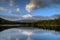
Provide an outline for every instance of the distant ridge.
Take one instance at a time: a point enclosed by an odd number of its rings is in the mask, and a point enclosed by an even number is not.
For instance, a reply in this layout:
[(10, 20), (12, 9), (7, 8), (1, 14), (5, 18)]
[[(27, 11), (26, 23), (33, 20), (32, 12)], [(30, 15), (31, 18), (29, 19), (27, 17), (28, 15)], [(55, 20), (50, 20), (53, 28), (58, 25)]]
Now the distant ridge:
[(45, 16), (46, 17), (42, 16), (35, 16), (26, 18), (20, 17), (8, 16), (4, 16), (0, 15), (0, 21), (5, 21), (16, 22), (25, 22), (34, 21), (45, 20), (53, 20), (59, 17), (57, 15), (49, 16), (51, 17)]

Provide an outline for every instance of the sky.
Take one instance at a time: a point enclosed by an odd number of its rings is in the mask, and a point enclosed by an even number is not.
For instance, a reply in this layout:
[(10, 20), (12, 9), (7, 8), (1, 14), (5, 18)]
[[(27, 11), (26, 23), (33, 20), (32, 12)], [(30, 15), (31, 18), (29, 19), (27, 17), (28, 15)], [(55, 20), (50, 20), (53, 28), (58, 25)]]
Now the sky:
[(51, 16), (56, 14), (60, 14), (60, 0), (0, 0), (0, 15), (5, 16), (13, 16), (17, 17), (27, 15), (29, 13), (33, 16)]

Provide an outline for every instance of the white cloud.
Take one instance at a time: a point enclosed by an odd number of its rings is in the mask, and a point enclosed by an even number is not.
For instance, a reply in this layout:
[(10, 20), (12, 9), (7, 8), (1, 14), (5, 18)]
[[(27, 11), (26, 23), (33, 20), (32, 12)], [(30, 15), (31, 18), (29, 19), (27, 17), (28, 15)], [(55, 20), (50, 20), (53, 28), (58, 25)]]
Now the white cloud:
[(35, 6), (33, 3), (31, 4), (26, 5), (26, 10), (29, 12), (35, 9), (36, 8), (36, 4)]
[(32, 17), (32, 15), (30, 14), (28, 14), (21, 17), (25, 18), (23, 19), (28, 18)]
[(17, 14), (21, 12), (19, 8), (17, 8), (16, 11), (9, 10), (8, 13), (10, 13)]
[(9, 13), (13, 13), (10, 9), (8, 12)]
[(14, 1), (12, 0), (10, 0), (9, 4), (10, 6), (14, 6)]
[(0, 11), (6, 11), (6, 8), (0, 7)]
[(20, 13), (20, 9), (18, 7), (16, 10), (17, 13)]
[(46, 5), (40, 2), (42, 1), (36, 0), (31, 0), (31, 2), (30, 3), (26, 5), (26, 9), (29, 13), (30, 12), (33, 10), (36, 10), (34, 9), (40, 8), (45, 6)]
[(30, 0), (30, 3), (26, 5), (26, 9), (28, 12), (32, 12), (31, 11), (36, 9), (45, 7), (49, 5), (49, 4), (56, 3), (54, 4), (59, 3), (60, 3), (60, 0)]
[(8, 10), (8, 13), (15, 14), (17, 12), (10, 10)]

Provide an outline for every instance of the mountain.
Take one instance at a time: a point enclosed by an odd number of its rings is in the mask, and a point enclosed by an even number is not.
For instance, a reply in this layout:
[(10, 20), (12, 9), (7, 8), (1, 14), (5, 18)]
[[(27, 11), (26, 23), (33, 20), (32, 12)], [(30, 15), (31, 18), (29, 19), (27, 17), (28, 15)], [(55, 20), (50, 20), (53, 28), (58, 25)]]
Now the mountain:
[(52, 20), (52, 17), (44, 16), (35, 16), (24, 18), (25, 17), (20, 17), (8, 16), (4, 16), (0, 15), (0, 19), (1, 18), (5, 20), (18, 22), (22, 22), (33, 21), (44, 20)]
[(50, 17), (53, 17), (51, 18), (59, 19), (60, 18), (60, 14), (56, 14)]

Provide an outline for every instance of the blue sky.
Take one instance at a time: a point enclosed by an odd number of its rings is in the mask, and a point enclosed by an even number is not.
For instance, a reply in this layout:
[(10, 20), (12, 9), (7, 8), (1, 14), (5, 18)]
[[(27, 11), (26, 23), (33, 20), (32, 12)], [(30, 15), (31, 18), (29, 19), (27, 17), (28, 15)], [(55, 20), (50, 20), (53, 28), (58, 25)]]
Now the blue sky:
[[(26, 9), (26, 5), (29, 5), (31, 2), (31, 0), (16, 0), (12, 1), (14, 2), (14, 5), (12, 6), (9, 5), (9, 3), (11, 0), (6, 1), (8, 0), (6, 0), (4, 1), (8, 3), (1, 2), (3, 3), (0, 3), (1, 4), (0, 7), (2, 7), (15, 12), (17, 7), (19, 8), (21, 12), (19, 13), (13, 14), (15, 13), (8, 13), (8, 11), (3, 11), (1, 12), (0, 10), (0, 15), (9, 16), (21, 16), (25, 15), (29, 13)], [(36, 9), (32, 9), (32, 11), (30, 13), (34, 16), (51, 16), (56, 14), (60, 14), (60, 3), (50, 3), (52, 2), (48, 3), (50, 2), (46, 1), (45, 2), (48, 2), (46, 3), (47, 5), (46, 6), (37, 8)], [(2, 0), (0, 0), (0, 1), (1, 1)], [(35, 3), (35, 0), (34, 1)], [(41, 0), (39, 0), (39, 1), (40, 1)], [(43, 2), (44, 3), (44, 0)], [(35, 4), (34, 3), (34, 5), (35, 5)], [(40, 4), (39, 3), (39, 5), (40, 5)]]

